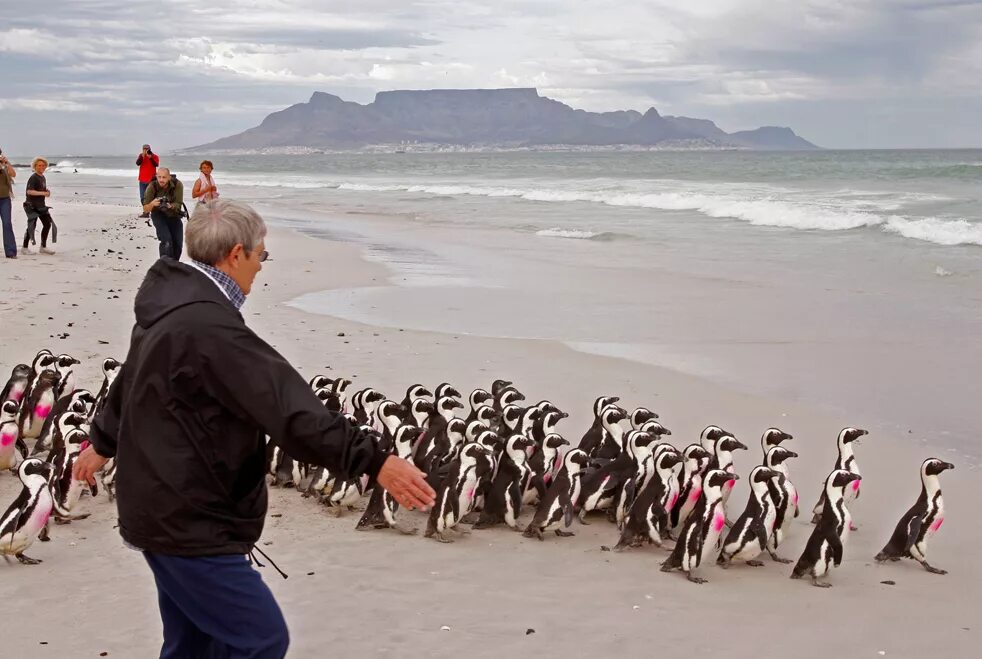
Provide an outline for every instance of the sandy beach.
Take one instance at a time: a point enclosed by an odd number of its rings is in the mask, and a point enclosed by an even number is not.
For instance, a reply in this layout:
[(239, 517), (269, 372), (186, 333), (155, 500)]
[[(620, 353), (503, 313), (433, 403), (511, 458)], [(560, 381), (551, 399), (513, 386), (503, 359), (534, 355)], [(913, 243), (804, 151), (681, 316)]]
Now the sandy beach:
[[(830, 575), (834, 588), (824, 591), (788, 578), (790, 567), (766, 561), (765, 568), (704, 566), (702, 587), (657, 569), (668, 552), (653, 547), (614, 554), (600, 548), (617, 543), (617, 529), (597, 516), (588, 527), (574, 522), (575, 537), (531, 541), (504, 528), (474, 532), (451, 546), (387, 531), (354, 532), (357, 512), (337, 519), (295, 491), (273, 489), (262, 547), (290, 577), (283, 581), (270, 566), (261, 571), (283, 607), (292, 636), (290, 656), (497, 657), (524, 654), (548, 657), (648, 656), (660, 652), (733, 657), (967, 657), (976, 655), (980, 633), (977, 594), (982, 574), (976, 555), (982, 532), (971, 512), (982, 492), (977, 469), (956, 460), (931, 438), (872, 433), (856, 450), (864, 476), (862, 496), (851, 509), (859, 530), (850, 537), (842, 566)], [(446, 380), (464, 392), (500, 377), (512, 380), (532, 401), (547, 398), (571, 414), (558, 428), (575, 445), (591, 422), (590, 405), (598, 394), (618, 395), (628, 409), (644, 404), (659, 413), (679, 448), (697, 440), (701, 428), (713, 422), (733, 431), (751, 450), (736, 455), (737, 471), (744, 476), (759, 462), (762, 430), (774, 425), (794, 434), (791, 473), (802, 497), (802, 512), (780, 553), (796, 559), (811, 530), (808, 512), (836, 458), (835, 437), (843, 426), (866, 427), (862, 408), (834, 416), (801, 403), (752, 395), (663, 368), (575, 351), (555, 341), (484, 338), (368, 325), (304, 312), (286, 303), (310, 292), (380, 285), (390, 274), (384, 265), (367, 261), (358, 247), (274, 227), (266, 242), (271, 255), (243, 311), (248, 323), (309, 377), (325, 371), (353, 378), (356, 388), (372, 386), (397, 399), (414, 381), (433, 386)], [(97, 390), (103, 357), (124, 358), (133, 319), (132, 301), (143, 275), (158, 255), (154, 233), (126, 207), (72, 203), (58, 206), (59, 254), (0, 261), (0, 374), (45, 348), (82, 359), (80, 385)], [(79, 504), (91, 518), (52, 529), (52, 542), (35, 544), (28, 554), (45, 562), (37, 567), (0, 563), (8, 630), (2, 644), (4, 657), (156, 657), (161, 632), (151, 574), (138, 553), (124, 548), (115, 530), (115, 508), (102, 493)], [(930, 455), (954, 461), (957, 469), (943, 475), (947, 522), (931, 544), (930, 562), (949, 571), (947, 577), (930, 574), (911, 561), (878, 566), (872, 559), (920, 491), (918, 465)], [(6, 507), (20, 489), (15, 476), (0, 472), (0, 505)], [(746, 503), (748, 488), (741, 480), (730, 502), (734, 519)], [(422, 528), (424, 515), (412, 518)]]

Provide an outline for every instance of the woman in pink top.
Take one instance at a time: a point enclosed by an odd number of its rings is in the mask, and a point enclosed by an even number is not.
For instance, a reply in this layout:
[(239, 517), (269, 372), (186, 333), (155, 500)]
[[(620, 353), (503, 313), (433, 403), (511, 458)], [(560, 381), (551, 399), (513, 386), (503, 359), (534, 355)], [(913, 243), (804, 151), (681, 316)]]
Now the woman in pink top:
[(199, 169), (201, 173), (193, 186), (192, 197), (198, 200), (199, 204), (219, 198), (218, 190), (211, 175), (213, 168), (212, 161), (205, 160), (200, 163)]

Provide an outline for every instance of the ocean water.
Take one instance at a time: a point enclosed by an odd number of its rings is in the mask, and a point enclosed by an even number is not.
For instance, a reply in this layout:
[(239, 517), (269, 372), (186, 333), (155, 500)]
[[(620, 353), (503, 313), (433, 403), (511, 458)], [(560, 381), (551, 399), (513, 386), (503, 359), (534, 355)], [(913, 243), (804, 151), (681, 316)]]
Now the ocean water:
[[(367, 258), (387, 263), (393, 273), (387, 285), (312, 294), (292, 303), (309, 310), (381, 325), (491, 336), (555, 339), (579, 350), (667, 366), (745, 390), (813, 404), (842, 415), (843, 425), (870, 425), (982, 455), (974, 414), (982, 360), (982, 151), (827, 151), (804, 153), (697, 152), (534, 152), (215, 157), (216, 177), (224, 195), (253, 202), (269, 221), (361, 246)], [(47, 177), (55, 192), (61, 184), (79, 198), (137, 203), (134, 159), (63, 156)], [(163, 158), (189, 185), (196, 176), (197, 157)]]

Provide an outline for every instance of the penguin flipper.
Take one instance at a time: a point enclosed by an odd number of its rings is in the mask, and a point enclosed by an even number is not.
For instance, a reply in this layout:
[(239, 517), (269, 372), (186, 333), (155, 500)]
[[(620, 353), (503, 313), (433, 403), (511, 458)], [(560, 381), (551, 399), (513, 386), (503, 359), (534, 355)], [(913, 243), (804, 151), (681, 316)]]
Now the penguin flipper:
[(914, 544), (916, 543), (921, 534), (921, 530), (923, 523), (923, 519), (919, 516), (914, 516), (909, 522), (907, 526), (907, 532), (906, 541), (904, 549), (906, 553), (909, 553)]
[(835, 567), (840, 567), (843, 556), (843, 546), (841, 541), (837, 535), (830, 533), (826, 540), (829, 544), (831, 550)]
[(15, 445), (16, 449), (21, 453), (22, 458), (26, 459), (28, 456), (28, 448), (26, 443), (22, 437), (18, 436)]

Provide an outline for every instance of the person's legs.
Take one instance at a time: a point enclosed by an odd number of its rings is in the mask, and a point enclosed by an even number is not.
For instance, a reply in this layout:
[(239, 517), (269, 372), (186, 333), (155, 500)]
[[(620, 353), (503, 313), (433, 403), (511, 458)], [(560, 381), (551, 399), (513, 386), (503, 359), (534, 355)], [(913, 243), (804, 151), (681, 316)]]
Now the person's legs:
[(42, 222), (41, 243), (41, 248), (46, 248), (48, 236), (51, 229), (52, 221), (50, 215), (47, 211), (39, 214), (39, 218)]
[(183, 250), (183, 224), (181, 217), (167, 218), (170, 230), (173, 256), (176, 260), (180, 260)]
[(139, 186), (140, 199), (140, 203), (141, 209), (144, 204), (145, 194), (147, 187), (149, 187), (149, 182), (145, 183), (140, 181)]
[(159, 256), (162, 257), (166, 256), (171, 257), (173, 248), (170, 229), (167, 218), (161, 212), (151, 212), (151, 220), (155, 229), (159, 243)]
[(28, 214), (27, 224), (23, 241), (23, 249), (28, 251), (30, 244), (34, 241), (37, 218), (37, 214)]
[[(213, 646), (212, 640), (194, 625), (193, 621), (185, 615), (177, 604), (167, 593), (164, 585), (154, 571), (154, 576), (158, 593), (158, 603), (163, 629), (164, 640), (160, 652), (161, 659), (178, 659), (202, 657), (207, 657), (206, 650)], [(153, 572), (153, 564), (148, 560)]]
[(4, 251), (4, 255), (9, 258), (17, 256), (17, 242), (12, 223), (12, 203), (9, 197), (0, 198), (0, 225), (2, 225), (2, 239)]
[(196, 637), (197, 646), (185, 646), (184, 654), (170, 656), (197, 657), (224, 656), (230, 659), (283, 659), (289, 644), (288, 631), (281, 612), (272, 594), (259, 575), (242, 555), (202, 557), (181, 557), (143, 552), (154, 574), (159, 592), (167, 597), (161, 608), (162, 619), (166, 605), (170, 616), (172, 604), (182, 614), (182, 618), (170, 618), (174, 636), (168, 636), (168, 627), (165, 622), (164, 648), (176, 647), (194, 636), (183, 623), (184, 618), (203, 635)]

